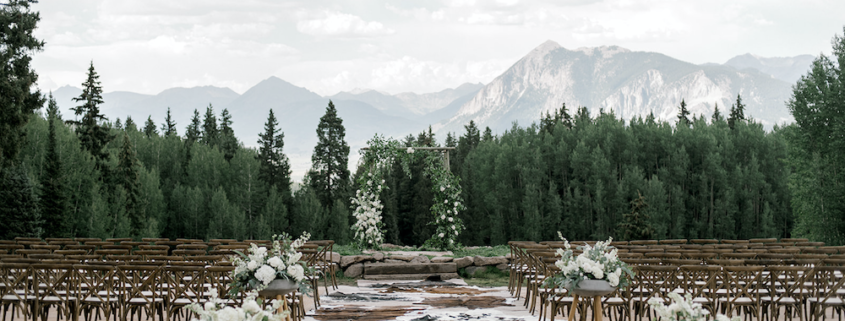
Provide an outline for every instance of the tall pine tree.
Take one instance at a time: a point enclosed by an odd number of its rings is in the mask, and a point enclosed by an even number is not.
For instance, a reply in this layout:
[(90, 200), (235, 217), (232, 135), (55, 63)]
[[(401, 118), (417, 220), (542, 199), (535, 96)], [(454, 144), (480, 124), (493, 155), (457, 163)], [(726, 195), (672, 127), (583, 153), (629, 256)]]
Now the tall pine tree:
[[(92, 61), (89, 67), (86, 81), (82, 83), (82, 92), (79, 97), (73, 98), (73, 102), (82, 102), (82, 105), (72, 108), (77, 116), (82, 116), (81, 120), (67, 121), (75, 126), (82, 148), (92, 154), (98, 161), (98, 167), (102, 170), (106, 169), (105, 163), (109, 156), (109, 152), (104, 148), (114, 137), (110, 133), (104, 122), (108, 120), (104, 115), (100, 113), (100, 106), (103, 102), (102, 93), (102, 88), (99, 80), (99, 76), (95, 70)], [(127, 119), (127, 129), (129, 126), (130, 119)]]
[(275, 188), (284, 201), (285, 205), (290, 206), (290, 197), (291, 171), (288, 157), (283, 153), (284, 141), (284, 134), (278, 126), (278, 122), (271, 108), (267, 121), (264, 126), (265, 132), (259, 135), (258, 143), (259, 147), (259, 153), (255, 156), (259, 161), (259, 179), (268, 185)]
[(210, 103), (206, 111), (202, 126), (202, 133), (201, 142), (206, 145), (213, 147), (218, 145), (219, 139), (219, 131), (216, 117), (213, 111), (213, 107)]
[(332, 101), (330, 100), (325, 113), (321, 118), (317, 130), (318, 142), (314, 149), (312, 157), (312, 168), (308, 173), (313, 190), (323, 207), (329, 212), (333, 209), (335, 199), (339, 199), (348, 205), (349, 197), (350, 172), (348, 168), (348, 157), (350, 149), (345, 140), (345, 129), (342, 122)]
[(711, 118), (711, 124), (715, 124), (716, 123), (724, 120), (722, 115), (719, 109), (718, 104), (719, 103), (715, 103), (714, 106), (714, 111)]
[(154, 136), (158, 136), (158, 132), (157, 127), (153, 121), (152, 122), (151, 116), (148, 116), (148, 118), (145, 124), (143, 131), (146, 137), (150, 138)]
[(177, 133), (176, 124), (171, 115), (170, 107), (169, 106), (166, 115), (165, 122), (161, 127), (163, 135), (163, 136), (168, 137), (179, 135)]
[(42, 216), (44, 220), (43, 232), (45, 237), (71, 237), (70, 233), (71, 225), (71, 214), (68, 210), (68, 202), (65, 185), (65, 180), (62, 165), (62, 161), (59, 156), (56, 138), (56, 122), (60, 122), (57, 104), (51, 93), (48, 102), (47, 112), (48, 116), (48, 138), (45, 157), (44, 171), (41, 180), (41, 204)]
[(741, 96), (738, 93), (736, 103), (732, 105), (730, 114), (728, 120), (728, 124), (731, 129), (734, 129), (737, 122), (744, 121), (746, 119), (744, 113), (745, 106), (742, 102)]
[(688, 109), (684, 99), (682, 99), (681, 104), (680, 102), (678, 117), (677, 115), (678, 120), (676, 124), (677, 125), (690, 126), (691, 122), (689, 118), (690, 113)]
[(224, 157), (228, 163), (234, 156), (238, 148), (238, 142), (232, 127), (232, 116), (225, 107), (221, 114), (220, 128), (219, 129), (218, 140), (220, 147), (224, 154)]
[(32, 53), (42, 50), (44, 42), (35, 38), (32, 33), (37, 27), (40, 17), (39, 13), (30, 11), (29, 5), (34, 1), (22, 0), (11, 0), (0, 6), (0, 66), (0, 132), (0, 169), (17, 163), (17, 158), (25, 139), (24, 125), (28, 122), (30, 115), (44, 104), (44, 98), (36, 86), (38, 76), (30, 65)]
[(140, 190), (140, 177), (138, 160), (128, 136), (124, 131), (122, 148), (118, 156), (118, 164), (114, 174), (118, 184), (126, 193), (125, 212), (130, 221), (130, 235), (137, 236), (146, 228), (146, 221), (144, 207), (139, 198)]

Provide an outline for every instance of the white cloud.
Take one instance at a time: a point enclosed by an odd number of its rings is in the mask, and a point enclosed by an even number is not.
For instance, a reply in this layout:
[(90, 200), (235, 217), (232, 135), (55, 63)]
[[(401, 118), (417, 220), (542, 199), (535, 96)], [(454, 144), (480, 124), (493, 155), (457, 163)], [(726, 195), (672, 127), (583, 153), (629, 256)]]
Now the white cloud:
[(325, 11), (322, 18), (305, 20), (297, 22), (297, 31), (311, 35), (340, 36), (380, 36), (393, 34), (396, 31), (385, 27), (382, 23), (375, 21), (365, 21), (360, 17), (350, 14), (338, 12), (333, 12)]

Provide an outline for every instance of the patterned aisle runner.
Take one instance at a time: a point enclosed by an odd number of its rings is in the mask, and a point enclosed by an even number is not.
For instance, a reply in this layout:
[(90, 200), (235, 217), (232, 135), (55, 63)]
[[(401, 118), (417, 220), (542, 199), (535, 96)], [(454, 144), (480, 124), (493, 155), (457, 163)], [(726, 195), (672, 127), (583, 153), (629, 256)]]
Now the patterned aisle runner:
[(522, 302), (512, 298), (506, 287), (484, 288), (469, 286), (460, 278), (441, 282), (415, 281), (379, 281), (359, 280), (357, 286), (341, 286), (336, 290), (330, 290), (329, 294), (320, 296), (322, 306), (316, 311), (310, 310), (305, 320), (401, 320), (405, 321), (490, 320), (537, 320), (537, 316), (530, 315)]

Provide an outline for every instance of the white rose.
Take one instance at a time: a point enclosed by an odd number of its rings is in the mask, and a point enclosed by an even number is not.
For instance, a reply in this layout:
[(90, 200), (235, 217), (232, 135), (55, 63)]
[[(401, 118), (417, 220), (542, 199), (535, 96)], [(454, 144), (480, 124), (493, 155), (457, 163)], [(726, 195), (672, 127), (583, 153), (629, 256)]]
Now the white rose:
[(410, 147), (405, 151), (409, 154), (413, 154), (414, 153), (414, 149), (411, 147)]
[(268, 260), (268, 264), (274, 268), (278, 269), (280, 266), (284, 265), (283, 261), (278, 257), (276, 255)]
[(441, 219), (445, 219), (447, 217), (445, 215), (441, 215)]
[(441, 238), (443, 238), (445, 236), (444, 233), (439, 233), (438, 237), (439, 236)]
[(619, 279), (619, 275), (618, 275), (615, 273), (610, 273), (609, 275), (608, 273), (607, 279), (610, 285), (610, 286), (614, 287), (618, 286), (620, 280)]
[(453, 218), (451, 217), (449, 217), (448, 220), (449, 222), (453, 222)]
[(247, 263), (247, 269), (251, 271), (253, 271), (259, 267), (259, 265), (257, 261), (252, 260)]
[(441, 192), (445, 191), (445, 187), (441, 186), (440, 189)]
[(253, 300), (245, 300), (242, 306), (243, 310), (250, 313), (255, 313), (261, 311), (261, 307), (257, 304), (257, 302)]
[(454, 231), (454, 233), (457, 237), (458, 233), (459, 235), (458, 231)]
[(235, 309), (231, 307), (225, 307), (225, 308), (217, 312), (218, 317), (218, 321), (239, 321), (241, 318), (241, 313)]
[(453, 203), (456, 204), (453, 206), (457, 207), (461, 204), (458, 202)]
[(454, 230), (456, 230), (456, 227), (457, 226), (453, 225), (450, 227)]
[(267, 265), (262, 265), (255, 273), (255, 277), (265, 285), (267, 285), (271, 282), (276, 278), (276, 270), (271, 267)]
[(216, 306), (213, 302), (209, 301), (204, 304), (204, 309), (207, 311), (215, 310)]

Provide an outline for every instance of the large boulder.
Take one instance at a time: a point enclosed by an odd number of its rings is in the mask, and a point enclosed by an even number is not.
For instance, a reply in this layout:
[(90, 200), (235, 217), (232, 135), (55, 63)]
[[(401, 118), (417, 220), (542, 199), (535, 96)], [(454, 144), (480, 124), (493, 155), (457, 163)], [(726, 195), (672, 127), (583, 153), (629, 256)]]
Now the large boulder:
[(431, 263), (430, 259), (428, 257), (424, 256), (417, 256), (410, 261), (410, 263), (415, 264), (426, 264)]
[(467, 266), (465, 270), (468, 276), (473, 277), (477, 274), (475, 273), (486, 271), (487, 267), (477, 266)]
[(510, 270), (510, 266), (509, 268), (508, 264), (502, 263), (504, 264), (500, 264), (496, 265), (496, 268), (503, 272), (509, 272)]
[(432, 264), (433, 263), (445, 263), (452, 262), (454, 258), (450, 257), (435, 257), (431, 259)]
[(493, 266), (501, 264), (507, 264), (507, 259), (503, 257), (486, 257), (477, 256), (473, 257), (474, 265), (479, 266)]
[(362, 263), (357, 263), (350, 265), (344, 272), (344, 276), (348, 278), (355, 278), (359, 277), (363, 274), (364, 270), (364, 264)]
[(341, 257), (339, 253), (333, 252), (326, 252), (326, 256), (325, 259), (330, 262), (335, 263), (339, 263), (341, 259)]
[(341, 259), (341, 267), (345, 268), (353, 264), (369, 261), (373, 261), (373, 257), (368, 255), (356, 255), (352, 256), (343, 256)]
[(374, 256), (372, 256), (375, 261), (383, 261), (385, 257), (384, 253), (380, 252), (377, 252), (372, 255)]
[(462, 258), (454, 259), (454, 262), (457, 266), (457, 268), (465, 268), (465, 267), (473, 265), (473, 258), (468, 256)]

